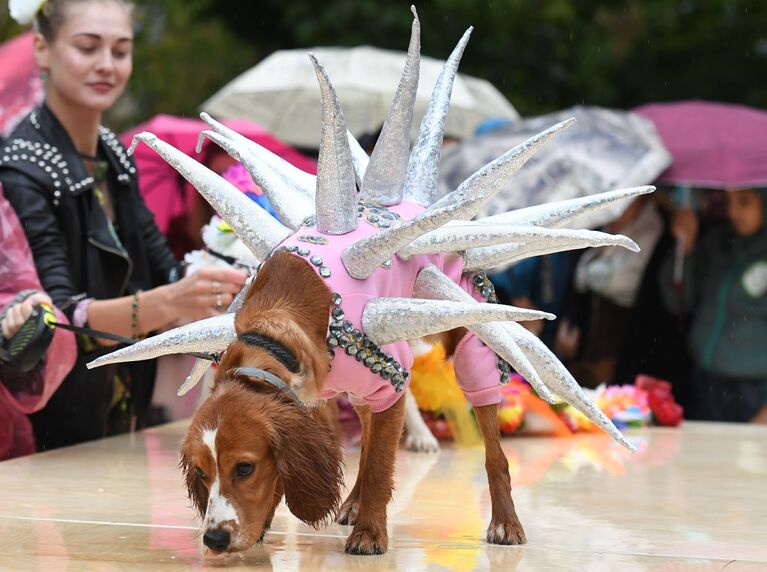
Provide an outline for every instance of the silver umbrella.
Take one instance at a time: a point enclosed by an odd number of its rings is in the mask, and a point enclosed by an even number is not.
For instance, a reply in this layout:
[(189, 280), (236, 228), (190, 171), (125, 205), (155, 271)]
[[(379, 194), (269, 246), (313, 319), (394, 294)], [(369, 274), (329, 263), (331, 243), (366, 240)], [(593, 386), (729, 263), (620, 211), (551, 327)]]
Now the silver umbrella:
[[(536, 153), (481, 212), (479, 216), (490, 216), (529, 206), (582, 197), (615, 189), (644, 185), (652, 182), (671, 163), (671, 157), (649, 120), (632, 113), (601, 108), (579, 106), (548, 115), (517, 121), (507, 126), (444, 149), (440, 169), (440, 193), (444, 194), (454, 189), (471, 174), (507, 149), (511, 148), (538, 132), (571, 117), (575, 117), (576, 123)], [(595, 228), (620, 216), (630, 202), (622, 199), (581, 216), (573, 224), (578, 227)]]

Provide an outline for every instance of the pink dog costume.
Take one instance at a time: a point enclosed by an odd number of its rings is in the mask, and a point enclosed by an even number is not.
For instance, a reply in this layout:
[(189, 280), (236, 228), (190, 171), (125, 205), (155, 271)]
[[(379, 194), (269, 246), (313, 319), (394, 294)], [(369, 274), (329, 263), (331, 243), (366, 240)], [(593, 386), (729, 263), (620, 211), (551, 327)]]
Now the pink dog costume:
[[(412, 298), (416, 280), (421, 269), (433, 265), (481, 302), (486, 302), (472, 280), (476, 275), (463, 272), (460, 257), (443, 254), (419, 255), (403, 260), (396, 257), (365, 280), (352, 278), (345, 269), (341, 256), (343, 250), (352, 243), (376, 233), (381, 228), (368, 221), (384, 220), (413, 219), (425, 209), (413, 203), (404, 201), (388, 209), (376, 205), (364, 204), (357, 229), (344, 235), (322, 237), (314, 228), (306, 228), (287, 239), (281, 246), (303, 258), (324, 278), (335, 295), (328, 336), (328, 347), (333, 359), (331, 371), (325, 382), (320, 398), (327, 399), (347, 392), (352, 403), (369, 405), (374, 413), (386, 410), (402, 396), (409, 383), (409, 372), (414, 358), (408, 342), (402, 341), (378, 347), (365, 336), (361, 318), (369, 301), (379, 298)], [(454, 357), (457, 380), (467, 399), (474, 407), (500, 402), (500, 380), (508, 381), (509, 365), (501, 361), (503, 371), (499, 371), (499, 360), (496, 354), (481, 342), (473, 333), (469, 332), (461, 342)]]

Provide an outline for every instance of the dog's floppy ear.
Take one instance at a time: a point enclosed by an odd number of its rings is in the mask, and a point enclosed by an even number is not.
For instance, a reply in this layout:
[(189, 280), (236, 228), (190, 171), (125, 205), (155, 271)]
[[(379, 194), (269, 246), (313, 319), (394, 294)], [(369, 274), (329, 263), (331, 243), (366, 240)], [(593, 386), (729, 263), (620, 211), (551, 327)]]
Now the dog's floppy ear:
[(201, 518), (205, 516), (208, 500), (208, 491), (201, 479), (197, 474), (196, 467), (192, 465), (188, 458), (182, 451), (179, 466), (183, 473), (188, 492), (189, 497), (193, 503)]
[(287, 505), (292, 514), (310, 526), (316, 527), (329, 521), (334, 518), (338, 510), (341, 498), (341, 489), (344, 483), (342, 454), (340, 445), (335, 435), (327, 428), (316, 420), (311, 411), (297, 407), (293, 404), (283, 403), (278, 409), (278, 414), (272, 420), (275, 429), (272, 439), (273, 454), (275, 459), (276, 469), (282, 481)]

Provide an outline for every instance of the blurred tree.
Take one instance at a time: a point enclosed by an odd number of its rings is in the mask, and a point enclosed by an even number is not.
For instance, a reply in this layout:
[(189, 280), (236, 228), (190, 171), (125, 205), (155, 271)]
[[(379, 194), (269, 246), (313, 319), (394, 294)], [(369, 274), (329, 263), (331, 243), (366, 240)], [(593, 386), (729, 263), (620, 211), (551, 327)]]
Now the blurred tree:
[[(763, 0), (426, 0), (417, 3), (422, 25), (423, 54), (445, 59), (468, 24), (476, 27), (460, 70), (488, 79), (501, 89), (523, 115), (538, 114), (580, 103), (626, 108), (650, 101), (701, 98), (767, 107), (767, 83), (758, 79), (767, 62), (767, 3)], [(119, 128), (161, 112), (191, 115), (204, 100), (238, 74), (277, 49), (331, 45), (369, 44), (403, 51), (406, 47), (411, 19), (409, 3), (378, 0), (326, 0), (319, 5), (313, 0), (261, 0), (252, 3), (239, 0), (137, 0), (136, 70), (127, 96), (111, 117)], [(7, 2), (0, 9), (0, 41), (21, 31), (7, 19)]]
[[(522, 114), (535, 114), (584, 103), (626, 108), (647, 102), (697, 97), (767, 107), (767, 83), (759, 81), (755, 71), (767, 65), (767, 2), (756, 0), (429, 0), (416, 3), (422, 24), (422, 53), (445, 59), (468, 24), (476, 27), (460, 67), (465, 72), (489, 79), (505, 93)], [(379, 0), (326, 0), (320, 5), (311, 0), (263, 0), (254, 4), (237, 0), (218, 0), (210, 11), (228, 19), (233, 30), (268, 54), (282, 48), (368, 44), (400, 50), (406, 49), (410, 23), (409, 2), (387, 2)]]

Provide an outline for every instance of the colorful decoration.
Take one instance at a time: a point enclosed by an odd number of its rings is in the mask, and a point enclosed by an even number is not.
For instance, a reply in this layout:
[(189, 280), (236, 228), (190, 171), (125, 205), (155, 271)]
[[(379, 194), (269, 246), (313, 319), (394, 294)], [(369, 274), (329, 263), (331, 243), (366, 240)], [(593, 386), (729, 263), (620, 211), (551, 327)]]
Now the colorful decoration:
[[(543, 434), (566, 438), (578, 432), (596, 432), (600, 429), (580, 412), (561, 400), (552, 405), (540, 398), (522, 376), (513, 372), (502, 390), (502, 401), (498, 410), (499, 429), (503, 435), (524, 434)], [(594, 390), (584, 390), (606, 416), (620, 429), (653, 425), (678, 426), (683, 418), (683, 408), (675, 403), (669, 382), (645, 375), (638, 375), (634, 385), (600, 386)], [(468, 411), (468, 406), (455, 380), (452, 364), (445, 359), (444, 348), (437, 346), (429, 352), (416, 358), (412, 371), (411, 389), (427, 424), (438, 439), (451, 439), (456, 433), (455, 424), (450, 422), (456, 411)], [(465, 429), (456, 443), (466, 441)]]

